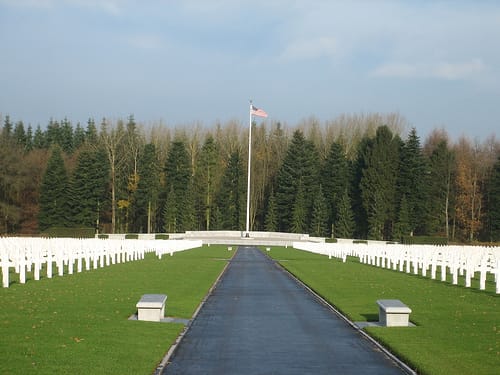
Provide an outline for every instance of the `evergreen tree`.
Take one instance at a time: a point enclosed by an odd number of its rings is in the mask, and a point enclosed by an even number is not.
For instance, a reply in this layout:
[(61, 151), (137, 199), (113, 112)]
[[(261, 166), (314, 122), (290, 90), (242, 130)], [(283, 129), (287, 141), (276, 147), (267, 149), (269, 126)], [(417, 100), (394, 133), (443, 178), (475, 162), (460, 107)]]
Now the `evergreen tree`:
[(90, 118), (89, 119), (87, 123), (87, 127), (85, 131), (85, 139), (87, 143), (92, 144), (96, 144), (98, 139), (97, 129), (95, 123), (94, 119)]
[(311, 235), (319, 237), (324, 237), (327, 235), (328, 217), (328, 212), (326, 200), (323, 193), (322, 185), (320, 184), (316, 194), (314, 194), (312, 211), (311, 226)]
[(26, 148), (27, 138), (26, 133), (24, 127), (24, 125), (22, 121), (18, 121), (15, 126), (13, 135), (16, 143), (22, 147), (22, 148)]
[(34, 179), (26, 171), (20, 147), (14, 144), (11, 139), (0, 136), (0, 233), (11, 233), (18, 225), (22, 218), (22, 214), (21, 205), (25, 199), (24, 190), (28, 179)]
[(181, 231), (190, 230), (192, 225), (192, 216), (193, 204), (189, 195), (191, 182), (191, 168), (189, 156), (184, 141), (177, 140), (173, 142), (168, 154), (165, 166), (167, 199), (170, 199), (171, 204), (175, 204), (175, 210), (169, 207), (170, 211), (174, 211), (177, 216), (175, 219), (175, 227), (177, 231)]
[(4, 123), (2, 131), (2, 138), (5, 140), (10, 140), (11, 136), (12, 138), (12, 133), (13, 125), (11, 121), (10, 120), (10, 116), (8, 115), (6, 115), (4, 121)]
[(277, 219), (276, 204), (275, 197), (273, 192), (271, 192), (268, 202), (267, 206), (267, 210), (265, 220), (265, 230), (268, 232), (276, 232), (278, 227)]
[(364, 207), (368, 215), (369, 230), (368, 234), (370, 238), (379, 240), (392, 238), (392, 231), (395, 220), (396, 203), (395, 199), (396, 193), (396, 185), (399, 167), (399, 151), (401, 144), (399, 137), (393, 135), (388, 126), (382, 126), (377, 129), (376, 135), (371, 147), (366, 156), (365, 166), (361, 182), (361, 193)]
[(30, 125), (29, 124), (26, 133), (26, 137), (25, 150), (28, 152), (32, 151), (34, 146), (33, 145), (33, 135), (32, 126)]
[(85, 131), (81, 126), (79, 122), (78, 122), (75, 129), (73, 137), (73, 146), (74, 150), (78, 150), (85, 142)]
[(102, 149), (96, 149), (86, 148), (78, 155), (77, 164), (71, 179), (71, 203), (73, 215), (73, 223), (78, 226), (93, 227), (100, 221), (100, 213), (106, 199), (106, 194), (109, 181), (109, 167), (106, 156)]
[[(304, 229), (309, 227), (310, 216), (313, 194), (317, 187), (318, 183), (319, 157), (316, 149), (313, 143), (305, 139), (303, 133), (298, 129), (294, 134), (290, 145), (288, 149), (282, 165), (278, 172), (277, 178), (276, 197), (279, 230), (284, 232), (292, 230), (291, 213), (291, 209), (297, 201), (296, 197), (298, 193), (299, 184), (302, 183), (302, 187), (304, 196)], [(294, 223), (295, 229), (297, 223)]]
[(298, 187), (298, 190), (295, 196), (295, 201), (293, 205), (292, 212), (292, 216), (291, 229), (293, 233), (306, 233), (306, 215), (307, 211), (305, 201), (304, 190), (303, 185), (300, 180)]
[(413, 235), (413, 227), (410, 222), (410, 216), (409, 211), (408, 202), (405, 195), (403, 195), (400, 204), (399, 208), (398, 219), (395, 225), (393, 236), (394, 239), (399, 240), (404, 236)]
[(352, 171), (351, 194), (352, 199), (351, 201), (355, 224), (354, 237), (359, 238), (367, 238), (368, 234), (368, 214), (363, 204), (361, 185), (361, 182), (363, 178), (363, 172), (367, 166), (368, 155), (372, 147), (373, 141), (370, 137), (363, 137), (358, 145), (355, 159), (351, 166)]
[(245, 226), (245, 201), (246, 197), (245, 174), (241, 160), (240, 154), (237, 149), (231, 153), (229, 160), (221, 181), (221, 187), (217, 199), (217, 205), (221, 215), (218, 225), (218, 229), (233, 230), (243, 230)]
[(179, 216), (179, 210), (177, 198), (173, 185), (171, 185), (168, 194), (166, 195), (166, 199), (164, 208), (163, 212), (164, 220), (164, 230), (168, 233), (176, 233), (180, 231), (178, 220)]
[(346, 187), (339, 203), (338, 213), (335, 221), (334, 228), (335, 228), (334, 235), (339, 238), (352, 238), (354, 231), (355, 224), (353, 212), (351, 207), (351, 203), (348, 192)]
[(62, 141), (63, 136), (62, 135), (61, 128), (58, 121), (51, 119), (48, 124), (45, 133), (45, 139), (47, 146), (57, 145), (61, 146), (63, 142)]
[(70, 154), (72, 153), (74, 149), (73, 138), (73, 129), (71, 124), (67, 118), (66, 118), (61, 122), (60, 135), (59, 134), (60, 139), (58, 141), (63, 150), (66, 154)]
[(158, 201), (160, 186), (160, 171), (158, 167), (158, 162), (155, 145), (151, 143), (145, 146), (139, 161), (138, 172), (139, 176), (138, 185), (134, 198), (133, 217), (133, 231), (140, 232), (145, 232), (149, 233), (155, 230), (155, 219), (158, 209)]
[(213, 215), (213, 210), (215, 203), (216, 188), (218, 183), (220, 172), (219, 173), (218, 150), (217, 145), (213, 137), (209, 135), (202, 146), (195, 175), (195, 205), (196, 207), (198, 227), (204, 230), (208, 230), (213, 229), (211, 222)]
[(408, 235), (416, 231), (417, 234), (423, 234), (425, 231), (426, 210), (428, 179), (426, 162), (424, 158), (420, 144), (419, 138), (416, 133), (416, 129), (412, 128), (407, 140), (403, 146), (401, 151), (401, 155), (399, 176), (398, 189), (400, 200), (405, 199), (408, 220), (409, 232), (404, 234)]
[(41, 129), (40, 125), (37, 125), (33, 139), (33, 147), (37, 149), (42, 149), (47, 148), (47, 141), (44, 133)]
[(328, 212), (328, 227), (330, 228), (337, 218), (340, 204), (344, 191), (349, 187), (349, 173), (348, 162), (343, 148), (341, 144), (337, 142), (333, 142), (328, 155), (324, 162), (321, 175)]
[(38, 217), (40, 230), (45, 230), (50, 227), (64, 226), (68, 226), (69, 222), (69, 211), (70, 205), (67, 193), (68, 187), (68, 177), (61, 151), (59, 147), (55, 147), (49, 160), (47, 166), (40, 188), (40, 209)]
[(489, 198), (489, 231), (490, 241), (499, 242), (500, 240), (500, 155), (494, 165), (491, 178), (489, 182), (489, 190), (488, 194)]

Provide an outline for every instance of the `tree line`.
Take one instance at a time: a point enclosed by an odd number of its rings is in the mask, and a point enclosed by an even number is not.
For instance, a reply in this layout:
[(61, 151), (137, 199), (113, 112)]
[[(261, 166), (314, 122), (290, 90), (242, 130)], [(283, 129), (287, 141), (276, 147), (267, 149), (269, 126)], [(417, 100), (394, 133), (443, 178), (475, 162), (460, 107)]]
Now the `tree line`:
[[(345, 115), (323, 124), (312, 117), (293, 127), (276, 122), (252, 123), (252, 182), (250, 210), (250, 230), (293, 232), (325, 237), (397, 240), (407, 235), (439, 235), (457, 241), (500, 241), (500, 145), (493, 136), (481, 143), (462, 137), (453, 143), (445, 131), (436, 128), (422, 144), (415, 128), (410, 128), (398, 114), (370, 115)], [(35, 234), (54, 227), (90, 227), (105, 233), (122, 233), (183, 232), (187, 230), (245, 230), (248, 126), (234, 121), (205, 128), (199, 124), (182, 127), (169, 127), (161, 124), (139, 125), (131, 114), (126, 120), (103, 120), (97, 124), (91, 118), (83, 127), (79, 122), (75, 126), (68, 120), (51, 120), (44, 129), (24, 125), (22, 121), (12, 122), (9, 116), (4, 117), (0, 143), (0, 233)]]

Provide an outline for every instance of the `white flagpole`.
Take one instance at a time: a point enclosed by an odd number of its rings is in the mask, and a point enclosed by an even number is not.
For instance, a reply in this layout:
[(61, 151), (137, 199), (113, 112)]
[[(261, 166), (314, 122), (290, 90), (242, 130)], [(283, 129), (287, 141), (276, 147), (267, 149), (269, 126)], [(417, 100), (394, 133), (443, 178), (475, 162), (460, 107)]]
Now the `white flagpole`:
[(246, 232), (245, 237), (249, 237), (249, 229), (250, 201), (250, 192), (251, 170), (251, 144), (252, 122), (252, 102), (250, 99), (249, 116), (249, 130), (248, 153), (248, 162), (247, 185), (247, 194), (246, 217)]

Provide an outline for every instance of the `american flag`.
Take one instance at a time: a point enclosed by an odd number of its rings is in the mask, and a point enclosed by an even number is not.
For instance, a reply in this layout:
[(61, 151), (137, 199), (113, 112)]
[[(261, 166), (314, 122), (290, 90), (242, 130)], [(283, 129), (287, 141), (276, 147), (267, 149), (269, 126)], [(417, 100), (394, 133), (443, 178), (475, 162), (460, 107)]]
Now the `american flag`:
[(263, 110), (256, 107), (252, 105), (251, 106), (251, 115), (253, 115), (261, 117), (268, 117), (267, 113)]

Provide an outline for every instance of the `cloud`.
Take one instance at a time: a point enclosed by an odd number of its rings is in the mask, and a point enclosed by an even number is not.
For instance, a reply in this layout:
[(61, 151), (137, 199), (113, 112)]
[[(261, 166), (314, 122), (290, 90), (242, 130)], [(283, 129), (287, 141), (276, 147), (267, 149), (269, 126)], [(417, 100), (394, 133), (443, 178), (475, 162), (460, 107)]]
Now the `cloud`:
[(468, 62), (456, 63), (440, 63), (433, 67), (433, 76), (440, 78), (451, 80), (466, 79), (470, 77), (474, 76), (480, 73), (484, 70), (485, 66), (480, 59), (474, 59)]
[(136, 34), (127, 38), (127, 43), (133, 47), (141, 49), (157, 49), (163, 47), (163, 41), (159, 36), (150, 34)]
[(3, 5), (11, 7), (37, 8), (49, 8), (53, 6), (54, 1), (52, 0), (0, 0), (0, 5)]
[(475, 77), (485, 70), (485, 66), (481, 59), (476, 58), (469, 61), (459, 62), (444, 62), (422, 63), (402, 63), (398, 62), (382, 64), (373, 71), (372, 75), (380, 77), (418, 78), (434, 78), (448, 80), (467, 80)]
[(301, 38), (293, 41), (287, 45), (281, 55), (282, 58), (286, 60), (291, 60), (314, 59), (321, 57), (330, 57), (334, 56), (337, 50), (337, 40), (333, 37), (321, 36), (323, 37), (308, 38), (310, 39)]
[(0, 5), (3, 5), (12, 7), (35, 8), (43, 9), (44, 8), (49, 9), (61, 6), (73, 6), (83, 8), (99, 10), (109, 14), (116, 15), (120, 13), (126, 2), (117, 0), (0, 0)]
[(112, 15), (117, 15), (121, 13), (124, 2), (116, 0), (64, 0), (65, 3), (76, 6), (84, 8), (94, 9), (99, 10)]
[(376, 68), (373, 72), (373, 76), (386, 77), (402, 77), (406, 78), (419, 76), (419, 67), (415, 65), (404, 63), (388, 63), (380, 66)]

